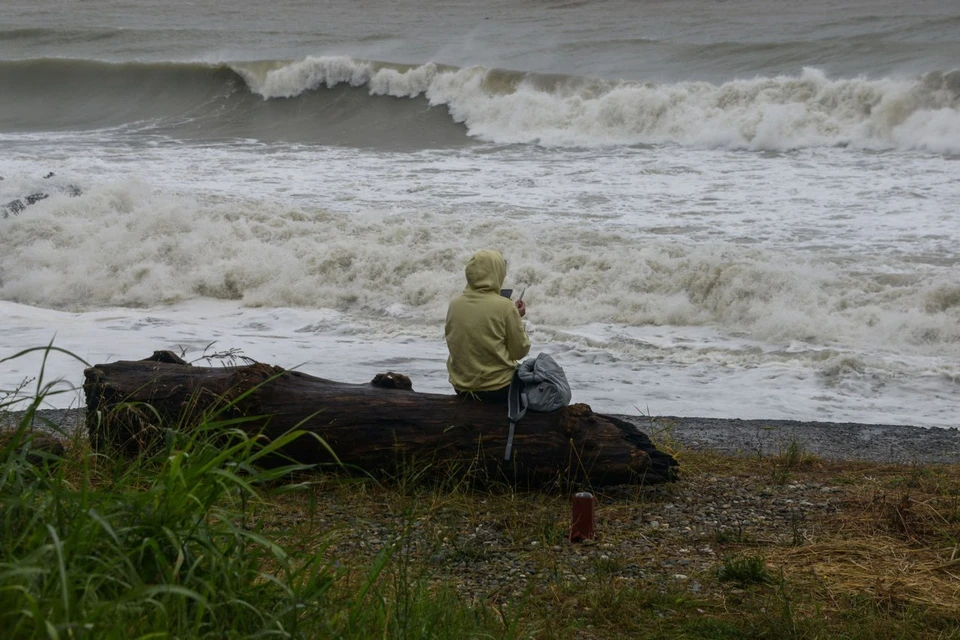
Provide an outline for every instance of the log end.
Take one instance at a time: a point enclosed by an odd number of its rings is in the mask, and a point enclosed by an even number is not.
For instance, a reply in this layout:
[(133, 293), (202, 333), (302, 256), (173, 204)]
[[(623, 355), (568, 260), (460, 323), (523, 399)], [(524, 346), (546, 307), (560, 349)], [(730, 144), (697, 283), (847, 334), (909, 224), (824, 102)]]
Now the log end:
[(648, 482), (654, 479), (660, 482), (670, 482), (678, 480), (680, 476), (679, 462), (671, 455), (658, 449), (648, 436), (632, 423), (614, 416), (602, 415), (603, 419), (613, 424), (620, 430), (621, 436), (639, 450), (644, 452), (649, 456), (650, 464), (645, 474), (649, 478)]

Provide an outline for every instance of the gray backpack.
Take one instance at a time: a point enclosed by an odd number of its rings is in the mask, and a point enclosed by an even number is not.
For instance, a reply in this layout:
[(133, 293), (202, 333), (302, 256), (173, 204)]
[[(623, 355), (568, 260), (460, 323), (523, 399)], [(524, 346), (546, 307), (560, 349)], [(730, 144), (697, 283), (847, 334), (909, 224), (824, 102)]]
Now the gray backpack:
[(504, 459), (508, 462), (511, 458), (516, 425), (528, 410), (540, 412), (556, 411), (569, 404), (572, 394), (569, 384), (562, 369), (551, 356), (541, 353), (535, 358), (524, 361), (515, 372), (508, 394), (508, 407), (509, 429)]
[(569, 404), (572, 395), (570, 386), (562, 369), (551, 356), (542, 352), (533, 359), (528, 359), (519, 366), (517, 373), (523, 385), (522, 393), (526, 395), (526, 408), (532, 411), (543, 412), (555, 411)]

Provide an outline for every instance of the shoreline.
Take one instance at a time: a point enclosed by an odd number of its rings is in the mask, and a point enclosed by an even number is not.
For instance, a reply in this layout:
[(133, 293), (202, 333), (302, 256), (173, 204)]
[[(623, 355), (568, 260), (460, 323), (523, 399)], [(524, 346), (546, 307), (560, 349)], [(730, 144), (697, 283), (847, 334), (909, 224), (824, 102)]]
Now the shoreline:
[[(793, 447), (803, 453), (830, 460), (906, 464), (960, 464), (960, 429), (855, 423), (814, 422), (790, 420), (772, 420), (662, 416), (653, 417), (617, 415), (648, 435), (657, 445), (742, 456), (775, 456), (784, 454)], [(59, 425), (65, 437), (71, 436), (84, 425), (84, 408), (67, 409), (43, 409), (38, 411), (38, 419)], [(0, 427), (7, 428), (15, 424), (23, 412), (10, 412), (0, 417)], [(37, 427), (48, 432), (48, 427), (41, 424)]]

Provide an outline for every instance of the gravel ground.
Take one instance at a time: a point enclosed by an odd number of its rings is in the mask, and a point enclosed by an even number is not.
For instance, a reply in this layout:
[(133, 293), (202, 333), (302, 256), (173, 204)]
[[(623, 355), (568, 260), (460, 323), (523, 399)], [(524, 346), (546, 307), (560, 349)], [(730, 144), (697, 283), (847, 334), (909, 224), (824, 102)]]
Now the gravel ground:
[(641, 418), (624, 417), (644, 431), (657, 443), (668, 439), (685, 447), (700, 450), (706, 449), (742, 455), (777, 455), (783, 453), (795, 442), (801, 449), (825, 459), (869, 461), (891, 463), (960, 463), (960, 429), (849, 423), (812, 422), (784, 420), (751, 420), (674, 417)]
[[(295, 522), (290, 542), (303, 545), (304, 552), (329, 543), (329, 557), (342, 559), (349, 566), (367, 566), (381, 549), (396, 541), (403, 554), (428, 569), (433, 580), (453, 585), (461, 595), (476, 603), (517, 603), (529, 594), (542, 606), (590, 611), (592, 599), (611, 597), (601, 585), (643, 588), (692, 596), (736, 608), (744, 591), (736, 584), (719, 583), (716, 573), (729, 557), (762, 557), (772, 572), (801, 582), (810, 578), (812, 556), (844, 570), (817, 578), (831, 595), (853, 592), (870, 596), (872, 587), (892, 583), (902, 598), (928, 596), (914, 587), (931, 579), (929, 566), (950, 562), (950, 551), (936, 535), (928, 543), (903, 532), (901, 516), (914, 517), (927, 507), (946, 513), (956, 494), (934, 496), (924, 493), (924, 486), (945, 487), (960, 478), (936, 475), (938, 470), (919, 467), (847, 470), (844, 464), (811, 463), (784, 470), (768, 463), (710, 470), (701, 466), (674, 484), (597, 491), (596, 539), (577, 544), (566, 541), (571, 512), (568, 500), (557, 496), (536, 494), (476, 495), (438, 494), (402, 499), (393, 490), (357, 492), (355, 486), (332, 486), (316, 493), (315, 513), (308, 517), (305, 505), (290, 500), (280, 523), (265, 522), (285, 529)], [(842, 583), (855, 562), (863, 564), (867, 582), (859, 588)], [(908, 491), (914, 506), (903, 507), (904, 491)], [(849, 544), (854, 550), (852, 564), (845, 554)], [(817, 549), (831, 550), (823, 559)], [(899, 581), (910, 580), (910, 589)]]
[[(55, 433), (59, 430), (54, 428), (50, 425), (57, 425), (64, 436), (72, 436), (78, 428), (82, 427), (84, 422), (84, 409), (48, 409), (38, 411), (33, 424), (38, 430)], [(22, 418), (23, 412), (7, 412), (0, 415), (0, 428), (10, 428), (17, 425)]]
[[(960, 430), (907, 426), (779, 420), (747, 420), (666, 416), (653, 418), (630, 416), (618, 416), (635, 424), (656, 442), (668, 441), (672, 444), (697, 450), (711, 450), (740, 455), (779, 455), (795, 443), (804, 451), (825, 459), (871, 461), (889, 463), (960, 463)], [(40, 410), (37, 423), (42, 428), (48, 422), (59, 425), (65, 434), (72, 434), (83, 422), (83, 409)], [(19, 419), (18, 412), (0, 416), (0, 427), (9, 426)]]
[(667, 486), (650, 487), (633, 497), (598, 495), (596, 540), (574, 545), (566, 542), (567, 508), (552, 513), (528, 503), (512, 515), (496, 508), (466, 516), (458, 504), (416, 516), (412, 524), (402, 516), (346, 504), (336, 495), (317, 504), (320, 527), (333, 526), (350, 534), (335, 537), (332, 555), (371, 557), (389, 541), (403, 538), (410, 554), (434, 565), (439, 575), (454, 578), (460, 593), (474, 600), (514, 601), (530, 588), (548, 589), (551, 583), (573, 585), (595, 580), (628, 580), (706, 595), (703, 578), (716, 568), (728, 543), (776, 545), (794, 545), (817, 536), (824, 519), (830, 518), (853, 493), (852, 488), (795, 480), (776, 486), (765, 476), (731, 478), (721, 475), (705, 474), (684, 481), (682, 488)]

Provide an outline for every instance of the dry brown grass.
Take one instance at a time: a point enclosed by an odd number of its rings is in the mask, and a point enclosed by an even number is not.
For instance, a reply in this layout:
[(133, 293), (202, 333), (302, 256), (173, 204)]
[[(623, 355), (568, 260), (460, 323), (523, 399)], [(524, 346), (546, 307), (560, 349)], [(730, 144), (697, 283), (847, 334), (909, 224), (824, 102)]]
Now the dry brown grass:
[(844, 481), (849, 488), (841, 509), (828, 521), (820, 539), (798, 548), (770, 548), (767, 556), (789, 575), (807, 575), (818, 579), (830, 597), (855, 594), (869, 597), (880, 609), (895, 611), (909, 605), (960, 618), (960, 466), (936, 466), (924, 467), (863, 465), (858, 469), (847, 465), (835, 464), (823, 471), (835, 479)]
[(960, 616), (960, 563), (955, 559), (951, 561), (948, 549), (940, 550), (924, 547), (914, 547), (900, 539), (878, 535), (846, 540), (831, 540), (796, 548), (768, 549), (768, 559), (789, 575), (808, 575), (819, 580), (832, 600), (839, 595), (867, 595), (881, 608), (890, 611), (909, 605), (935, 610), (943, 614)]

